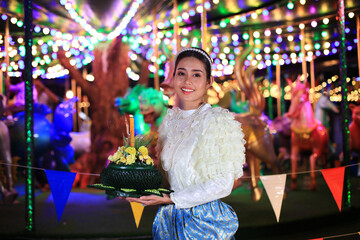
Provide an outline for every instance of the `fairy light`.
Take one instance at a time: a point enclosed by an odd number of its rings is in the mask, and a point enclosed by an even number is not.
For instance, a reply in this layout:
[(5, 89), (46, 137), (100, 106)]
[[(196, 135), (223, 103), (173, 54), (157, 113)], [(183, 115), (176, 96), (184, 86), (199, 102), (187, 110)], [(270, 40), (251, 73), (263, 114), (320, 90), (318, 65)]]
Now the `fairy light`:
[(80, 24), (82, 28), (92, 36), (96, 37), (99, 41), (101, 41), (105, 40), (105, 38), (104, 34), (98, 32), (89, 24), (87, 22), (84, 18), (78, 15), (78, 14), (72, 5), (72, 3), (68, 0), (64, 0), (60, 1), (60, 4), (64, 6), (64, 7), (68, 12), (71, 18), (76, 22)]
[(311, 22), (311, 26), (314, 28), (317, 27), (317, 22), (315, 20)]
[(287, 7), (290, 11), (291, 10), (294, 8), (294, 4), (291, 0), (289, 3), (288, 1)]
[(271, 30), (268, 29), (264, 31), (264, 35), (268, 37), (272, 36), (271, 35)]
[(142, 5), (143, 1), (144, 0), (137, 0), (132, 3), (130, 8), (128, 12), (122, 20), (120, 24), (115, 28), (115, 30), (108, 34), (107, 39), (110, 40), (111, 40), (120, 35), (122, 32), (127, 26), (130, 21), (136, 13), (141, 3)]

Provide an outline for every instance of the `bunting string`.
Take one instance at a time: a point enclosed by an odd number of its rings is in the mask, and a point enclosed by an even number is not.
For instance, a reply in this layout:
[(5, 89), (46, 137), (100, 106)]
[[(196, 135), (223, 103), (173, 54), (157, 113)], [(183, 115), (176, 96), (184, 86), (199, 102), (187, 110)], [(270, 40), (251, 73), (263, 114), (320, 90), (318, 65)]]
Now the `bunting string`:
[[(6, 163), (1, 163), (0, 161), (0, 165), (6, 165), (18, 167), (27, 168), (38, 170), (41, 170), (44, 171), (49, 169), (34, 167), (30, 167), (22, 165)], [(294, 173), (297, 174), (305, 174), (313, 172), (322, 172), (320, 171), (325, 169), (317, 169), (319, 170), (307, 171), (303, 171)], [(86, 175), (96, 176), (100, 176), (100, 174), (90, 173), (76, 172), (77, 174)], [(344, 167), (350, 167), (358, 165), (360, 165), (360, 163), (355, 163), (351, 164), (343, 166)], [(241, 178), (251, 178), (251, 176), (244, 176)], [(284, 173), (282, 174), (290, 175), (293, 173), (289, 172), (288, 173)], [(268, 176), (272, 176), (270, 175), (265, 175)], [(259, 176), (254, 176), (257, 177), (261, 177)], [(330, 169), (332, 168), (327, 168)]]
[[(14, 164), (4, 163), (0, 163), (0, 165), (5, 165), (19, 167), (31, 169), (46, 171), (44, 170), (51, 170), (49, 169), (35, 167), (31, 167), (22, 165)], [(83, 175), (89, 175), (96, 176), (100, 176), (100, 174), (91, 173), (87, 173), (75, 172), (75, 173)]]
[(356, 232), (358, 233), (351, 233), (339, 235), (331, 236), (324, 237), (321, 239), (326, 239), (337, 238), (347, 236), (356, 235), (360, 235), (360, 232)]

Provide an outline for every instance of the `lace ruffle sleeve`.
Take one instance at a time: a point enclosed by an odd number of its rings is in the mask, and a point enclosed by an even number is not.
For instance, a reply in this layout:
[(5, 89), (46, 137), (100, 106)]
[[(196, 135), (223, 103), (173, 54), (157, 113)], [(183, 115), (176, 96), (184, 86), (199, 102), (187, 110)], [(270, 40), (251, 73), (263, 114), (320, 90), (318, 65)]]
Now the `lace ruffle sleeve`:
[(205, 117), (201, 130), (198, 146), (194, 151), (192, 156), (194, 169), (196, 173), (192, 176), (197, 184), (212, 179), (230, 174), (236, 179), (240, 178), (243, 174), (243, 165), (245, 162), (245, 145), (244, 134), (241, 127), (241, 123), (235, 120), (231, 112), (218, 107), (213, 109)]

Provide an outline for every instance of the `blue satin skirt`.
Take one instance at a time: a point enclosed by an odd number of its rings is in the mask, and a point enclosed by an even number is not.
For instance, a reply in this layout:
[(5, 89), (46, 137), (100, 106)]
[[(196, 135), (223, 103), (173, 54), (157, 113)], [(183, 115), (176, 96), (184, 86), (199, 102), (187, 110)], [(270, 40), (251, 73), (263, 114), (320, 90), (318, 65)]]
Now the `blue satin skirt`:
[(153, 239), (169, 240), (173, 240), (177, 239), (181, 240), (208, 239), (216, 240), (235, 239), (234, 237), (239, 225), (235, 211), (228, 205), (219, 200), (216, 200), (211, 202), (200, 205), (190, 208), (176, 209), (174, 204), (160, 206), (155, 218), (153, 225)]

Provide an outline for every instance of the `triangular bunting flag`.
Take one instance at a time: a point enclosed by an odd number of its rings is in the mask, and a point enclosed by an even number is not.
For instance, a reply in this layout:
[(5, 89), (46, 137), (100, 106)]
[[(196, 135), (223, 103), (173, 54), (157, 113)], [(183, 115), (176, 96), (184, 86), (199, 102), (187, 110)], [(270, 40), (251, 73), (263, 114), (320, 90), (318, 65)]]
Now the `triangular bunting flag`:
[(142, 215), (144, 207), (142, 204), (135, 202), (130, 202), (134, 217), (136, 225), (137, 229), (138, 228), (140, 220), (141, 220)]
[(45, 171), (48, 181), (53, 198), (56, 209), (58, 220), (59, 222), (61, 218), (61, 217), (67, 201), (72, 188), (73, 183), (77, 173), (59, 171), (49, 170), (45, 170)]
[(325, 169), (321, 170), (323, 176), (328, 185), (331, 192), (337, 204), (340, 211), (341, 213), (342, 199), (343, 187), (344, 181), (345, 167), (341, 167), (337, 168)]
[(277, 219), (277, 222), (279, 222), (279, 217), (280, 215), (283, 198), (285, 188), (286, 178), (286, 174), (281, 174), (277, 175), (259, 176), (263, 184), (268, 196), (271, 203)]
[(308, 239), (311, 240), (323, 240), (323, 238), (317, 238), (315, 239)]

